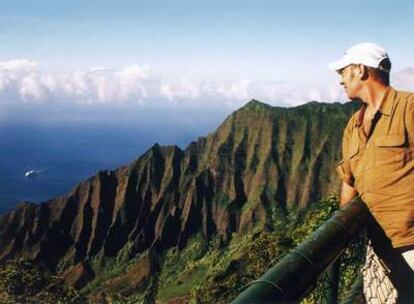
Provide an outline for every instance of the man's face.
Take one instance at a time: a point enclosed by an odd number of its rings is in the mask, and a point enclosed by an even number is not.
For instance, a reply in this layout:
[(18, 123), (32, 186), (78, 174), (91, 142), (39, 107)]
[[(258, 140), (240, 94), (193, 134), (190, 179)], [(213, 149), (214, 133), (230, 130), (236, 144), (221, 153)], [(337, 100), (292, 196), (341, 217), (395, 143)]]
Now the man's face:
[(354, 99), (359, 97), (359, 93), (361, 86), (361, 82), (359, 78), (357, 76), (357, 70), (359, 67), (355, 65), (348, 65), (348, 66), (337, 72), (340, 74), (340, 83), (344, 88), (345, 91), (347, 95), (350, 99)]

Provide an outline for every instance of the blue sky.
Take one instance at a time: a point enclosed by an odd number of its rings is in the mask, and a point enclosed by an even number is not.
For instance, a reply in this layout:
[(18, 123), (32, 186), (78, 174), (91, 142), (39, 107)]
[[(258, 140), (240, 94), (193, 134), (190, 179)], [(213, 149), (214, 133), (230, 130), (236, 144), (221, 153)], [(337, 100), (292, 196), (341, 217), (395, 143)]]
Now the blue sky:
[(344, 99), (335, 74), (328, 70), (327, 63), (340, 57), (346, 48), (358, 42), (369, 41), (381, 44), (389, 51), (393, 64), (393, 71), (397, 84), (408, 90), (414, 85), (414, 43), (412, 37), (414, 4), (409, 1), (308, 1), (248, 1), (244, 0), (232, 1), (153, 1), (113, 1), (83, 0), (63, 1), (16, 0), (0, 2), (0, 101), (4, 105), (0, 117), (12, 119), (20, 108), (36, 105), (40, 108), (74, 107), (82, 112), (82, 107), (141, 107), (141, 113), (154, 108), (168, 108), (217, 109), (234, 110), (253, 97), (275, 105), (297, 105), (311, 100), (332, 101)]

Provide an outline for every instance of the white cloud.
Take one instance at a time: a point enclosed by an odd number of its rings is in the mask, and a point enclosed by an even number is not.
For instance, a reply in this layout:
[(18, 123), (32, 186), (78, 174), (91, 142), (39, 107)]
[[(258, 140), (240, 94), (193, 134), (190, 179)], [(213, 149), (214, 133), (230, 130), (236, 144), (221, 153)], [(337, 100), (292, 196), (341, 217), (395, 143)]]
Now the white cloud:
[(148, 96), (144, 82), (148, 79), (149, 67), (130, 66), (119, 70), (110, 70), (103, 68), (95, 68), (85, 71), (74, 71), (55, 73), (48, 73), (41, 71), (38, 67), (37, 63), (23, 59), (0, 62), (0, 102), (6, 103), (15, 102), (59, 102), (63, 101), (68, 103), (83, 104), (104, 104), (130, 102), (138, 101)]
[(37, 100), (35, 101), (41, 100), (44, 96), (44, 86), (39, 82), (38, 78), (34, 75), (26, 75), (28, 76), (24, 76), (21, 80), (19, 92), (23, 100), (26, 101)]
[(176, 105), (201, 104), (207, 106), (224, 104), (231, 108), (236, 108), (253, 98), (276, 104), (296, 104), (308, 101), (308, 92), (287, 83), (277, 81), (271, 82), (257, 82), (246, 79), (231, 81), (215, 81), (194, 79), (184, 75), (179, 77), (163, 76), (153, 71), (147, 66), (140, 66), (134, 65), (115, 70), (107, 69), (103, 67), (95, 67), (88, 70), (80, 70), (55, 73), (48, 73), (40, 69), (37, 63), (25, 59), (0, 62), (0, 102), (38, 102), (84, 104), (90, 105), (97, 104), (121, 104), (126, 103), (150, 105), (155, 103), (158, 107), (163, 102)]
[(10, 60), (12, 61), (0, 62), (0, 92), (4, 91), (10, 87), (14, 86), (15, 82), (20, 80), (27, 75), (31, 73), (37, 69), (37, 64), (33, 62), (26, 60)]
[[(184, 75), (177, 77), (163, 75), (154, 71), (148, 66), (141, 66), (133, 65), (118, 69), (108, 69), (104, 67), (95, 67), (88, 70), (81, 70), (58, 72), (44, 72), (36, 62), (22, 59), (0, 62), (0, 103), (43, 103), (84, 105), (105, 105), (130, 104), (162, 107), (163, 103), (172, 106), (204, 105), (208, 107), (225, 105), (229, 108), (235, 109), (253, 98), (275, 105), (298, 105), (313, 100), (330, 102), (347, 100), (336, 79), (334, 83), (322, 84), (318, 87), (313, 85), (299, 84), (283, 81), (254, 81), (246, 79), (231, 81), (216, 81), (195, 79)], [(409, 68), (393, 75), (393, 84), (401, 88), (410, 89), (414, 88), (414, 68)]]
[(398, 72), (393, 75), (392, 74), (391, 80), (392, 84), (397, 88), (404, 90), (414, 91), (414, 68), (407, 68), (403, 70)]
[(2, 72), (17, 73), (24, 73), (36, 71), (38, 67), (37, 63), (24, 59), (17, 59), (8, 61), (2, 62), (0, 62), (0, 71)]
[(196, 81), (184, 78), (173, 81), (161, 81), (160, 88), (160, 96), (166, 97), (168, 100), (172, 101), (175, 99), (196, 99), (200, 97), (202, 89), (201, 84)]
[(115, 77), (119, 85), (118, 92), (118, 98), (122, 100), (135, 99), (140, 100), (148, 97), (148, 92), (141, 80), (148, 78), (150, 68), (146, 66), (142, 67), (135, 65), (133, 66), (125, 67), (124, 69), (115, 73)]

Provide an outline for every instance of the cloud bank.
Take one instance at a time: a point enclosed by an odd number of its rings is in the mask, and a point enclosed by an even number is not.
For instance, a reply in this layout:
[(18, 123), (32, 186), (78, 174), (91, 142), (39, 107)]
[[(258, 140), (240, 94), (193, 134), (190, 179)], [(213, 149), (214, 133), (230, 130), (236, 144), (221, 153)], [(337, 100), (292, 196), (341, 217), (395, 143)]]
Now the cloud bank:
[(279, 81), (258, 82), (245, 79), (230, 81), (217, 81), (201, 80), (188, 77), (169, 77), (161, 75), (147, 66), (128, 66), (120, 69), (92, 68), (88, 70), (78, 70), (66, 72), (44, 72), (36, 62), (23, 59), (0, 62), (0, 102), (44, 103), (63, 102), (79, 104), (121, 104), (125, 103), (146, 104), (154, 102), (206, 101), (223, 103), (232, 105), (245, 102), (252, 98), (288, 105), (296, 104), (314, 99), (335, 100), (339, 95), (339, 91), (331, 88), (323, 91), (315, 88), (297, 87), (290, 83)]
[[(220, 81), (202, 80), (184, 76), (167, 76), (153, 70), (148, 66), (133, 65), (118, 69), (110, 69), (102, 67), (97, 67), (86, 70), (78, 70), (59, 72), (51, 72), (45, 71), (35, 62), (23, 59), (0, 62), (0, 119), (6, 115), (7, 110), (19, 111), (25, 108), (30, 111), (36, 107), (51, 110), (55, 109), (55, 113), (63, 109), (67, 110), (75, 107), (77, 109), (109, 108), (117, 107), (127, 109), (131, 107), (148, 111), (148, 109), (173, 109), (179, 112), (189, 114), (191, 110), (214, 109), (234, 110), (254, 98), (277, 106), (293, 106), (314, 100), (328, 102), (345, 101), (346, 97), (337, 80), (333, 83), (329, 83), (320, 87), (283, 81), (254, 81), (246, 79)], [(392, 82), (397, 88), (410, 89), (414, 87), (414, 68), (408, 68), (392, 75)]]

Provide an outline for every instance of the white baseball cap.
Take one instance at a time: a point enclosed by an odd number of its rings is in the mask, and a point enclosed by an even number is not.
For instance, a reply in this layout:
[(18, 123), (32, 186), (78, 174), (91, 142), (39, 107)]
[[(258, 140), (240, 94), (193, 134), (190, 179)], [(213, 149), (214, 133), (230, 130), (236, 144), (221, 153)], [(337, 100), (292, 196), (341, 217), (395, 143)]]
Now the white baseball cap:
[(329, 64), (329, 68), (336, 71), (340, 70), (351, 64), (362, 64), (369, 67), (377, 68), (388, 73), (391, 72), (380, 65), (381, 61), (387, 58), (389, 59), (388, 55), (383, 47), (373, 43), (363, 42), (365, 43), (360, 43), (353, 46), (348, 49), (340, 60), (333, 62)]

